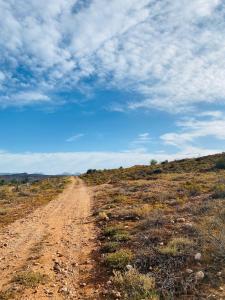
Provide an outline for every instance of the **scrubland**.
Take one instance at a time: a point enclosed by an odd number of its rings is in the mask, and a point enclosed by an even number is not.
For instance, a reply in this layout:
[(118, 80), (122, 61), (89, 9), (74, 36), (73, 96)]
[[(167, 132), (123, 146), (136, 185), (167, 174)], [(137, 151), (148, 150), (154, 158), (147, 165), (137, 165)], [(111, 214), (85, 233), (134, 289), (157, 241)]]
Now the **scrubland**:
[(225, 299), (225, 158), (225, 153), (201, 158), (162, 163), (149, 166), (137, 166), (132, 168), (100, 171), (90, 169), (82, 178), (92, 189), (94, 193), (94, 214), (99, 231), (98, 237), (100, 250), (97, 258), (99, 261), (101, 273), (102, 295), (108, 299), (123, 299), (128, 300), (155, 299)]

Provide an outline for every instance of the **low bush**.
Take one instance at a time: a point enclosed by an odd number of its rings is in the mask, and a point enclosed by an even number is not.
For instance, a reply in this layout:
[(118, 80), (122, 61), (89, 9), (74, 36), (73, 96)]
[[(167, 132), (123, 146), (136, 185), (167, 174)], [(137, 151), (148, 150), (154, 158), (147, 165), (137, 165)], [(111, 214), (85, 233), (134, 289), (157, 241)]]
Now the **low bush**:
[(213, 217), (209, 217), (205, 219), (205, 221), (202, 225), (200, 231), (205, 245), (206, 251), (211, 258), (214, 259), (220, 259), (224, 260), (225, 258), (225, 209), (220, 209)]
[(130, 238), (130, 236), (128, 232), (118, 227), (117, 227), (109, 226), (111, 227), (107, 227), (103, 230), (103, 234), (107, 237), (110, 237), (112, 241), (123, 242), (128, 241)]
[(218, 184), (214, 187), (213, 192), (213, 197), (217, 199), (218, 198), (225, 198), (225, 185), (223, 184)]
[(40, 284), (44, 284), (47, 280), (47, 275), (42, 274), (38, 272), (26, 271), (19, 273), (13, 278), (13, 282), (17, 283), (26, 287), (34, 288)]
[(122, 299), (127, 300), (155, 300), (159, 299), (154, 289), (155, 287), (155, 279), (147, 275), (141, 274), (136, 269), (132, 269), (124, 273), (118, 271), (114, 273), (114, 275), (112, 278), (112, 282), (114, 286), (118, 289), (122, 297)]
[(116, 251), (117, 249), (118, 251), (119, 243), (117, 242), (108, 242), (104, 244), (101, 249), (103, 251), (101, 252), (108, 253), (112, 253)]
[(122, 270), (123, 269), (132, 261), (133, 257), (133, 255), (131, 251), (127, 249), (122, 249), (120, 250), (119, 250), (114, 253), (108, 254), (106, 257), (105, 261), (106, 265), (112, 269)]
[(159, 248), (160, 253), (165, 254), (176, 256), (176, 255), (185, 254), (190, 254), (190, 250), (192, 249), (194, 245), (193, 241), (187, 238), (177, 237), (179, 238), (174, 238), (171, 240), (169, 242), (166, 246), (162, 247)]
[(218, 160), (217, 161), (215, 165), (216, 168), (219, 169), (225, 169), (225, 158), (223, 158), (225, 157), (221, 158)]
[(189, 197), (190, 196), (196, 196), (198, 195), (202, 192), (202, 188), (198, 183), (194, 182), (187, 182), (185, 185), (185, 189)]

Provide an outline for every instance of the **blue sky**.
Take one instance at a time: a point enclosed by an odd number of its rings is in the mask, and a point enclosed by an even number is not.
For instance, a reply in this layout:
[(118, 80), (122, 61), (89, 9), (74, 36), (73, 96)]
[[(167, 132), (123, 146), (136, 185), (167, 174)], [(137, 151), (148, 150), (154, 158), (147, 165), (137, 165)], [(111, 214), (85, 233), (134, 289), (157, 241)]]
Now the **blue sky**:
[(46, 1), (42, 0), (20, 1), (20, 5), (12, 0), (0, 0), (0, 129), (0, 172), (36, 172), (55, 173), (84, 171), (88, 168), (105, 168), (147, 163), (153, 158), (160, 160), (198, 156), (224, 151), (225, 142), (225, 118), (224, 114), (225, 94), (225, 5), (222, 0), (123, 0), (52, 0)]

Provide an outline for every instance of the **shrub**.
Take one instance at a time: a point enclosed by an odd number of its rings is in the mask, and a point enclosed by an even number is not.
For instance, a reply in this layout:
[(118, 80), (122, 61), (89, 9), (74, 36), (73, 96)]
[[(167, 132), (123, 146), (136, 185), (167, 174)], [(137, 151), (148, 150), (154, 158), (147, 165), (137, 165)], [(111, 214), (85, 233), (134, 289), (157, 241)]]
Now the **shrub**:
[(157, 163), (157, 160), (153, 159), (150, 161), (150, 165), (153, 166), (157, 165), (158, 161)]
[(190, 251), (194, 244), (190, 239), (186, 238), (178, 237), (180, 238), (174, 238), (164, 247), (160, 247), (159, 249), (160, 253), (165, 254), (176, 256), (176, 255), (185, 254)]
[(225, 185), (223, 184), (217, 184), (214, 188), (214, 190), (213, 197), (216, 198), (225, 198)]
[(155, 286), (155, 279), (147, 275), (141, 274), (135, 269), (132, 269), (124, 273), (118, 271), (114, 273), (114, 275), (112, 278), (112, 282), (115, 287), (120, 291), (122, 298), (122, 299), (127, 300), (145, 300), (143, 299), (154, 300), (159, 299), (156, 294), (154, 290)]
[(105, 262), (107, 266), (113, 269), (118, 269), (120, 270), (125, 269), (125, 268), (131, 261), (133, 257), (133, 255), (131, 251), (127, 249), (122, 249), (118, 251), (117, 251), (114, 253), (108, 254), (106, 257)]
[(103, 212), (99, 212), (98, 217), (99, 220), (102, 221), (108, 221), (109, 219), (109, 218), (106, 212), (102, 211)]
[(220, 159), (216, 162), (215, 167), (218, 169), (225, 169), (225, 158), (222, 158)]
[(113, 198), (113, 202), (118, 203), (123, 203), (128, 201), (129, 199), (128, 200), (127, 196), (123, 195), (117, 195)]
[(201, 186), (195, 182), (187, 182), (185, 186), (185, 190), (186, 190), (189, 196), (196, 196), (200, 194), (202, 190)]
[(111, 227), (106, 227), (103, 232), (106, 237), (112, 237), (110, 238), (114, 241), (120, 242), (119, 241), (121, 242), (126, 241), (130, 239), (130, 236), (128, 232), (121, 229), (122, 228), (117, 227), (109, 226)]
[(119, 245), (119, 243), (117, 242), (108, 242), (104, 244), (102, 248), (102, 252), (108, 253), (112, 253), (116, 251), (118, 249)]
[(213, 217), (209, 217), (205, 219), (205, 221), (202, 225), (201, 230), (201, 234), (205, 242), (206, 250), (212, 258), (213, 257), (219, 259), (225, 259), (225, 250), (224, 252), (225, 246), (225, 209), (220, 209)]
[(154, 172), (151, 173), (156, 174), (160, 174), (164, 171), (160, 168), (158, 168), (152, 171)]
[(137, 217), (142, 218), (147, 218), (153, 210), (153, 206), (148, 204), (144, 204), (144, 205), (134, 209), (133, 211), (133, 215), (134, 213)]
[(15, 282), (21, 285), (28, 287), (33, 288), (41, 284), (45, 283), (47, 279), (47, 275), (42, 274), (38, 272), (26, 271), (19, 273), (13, 278), (13, 282)]

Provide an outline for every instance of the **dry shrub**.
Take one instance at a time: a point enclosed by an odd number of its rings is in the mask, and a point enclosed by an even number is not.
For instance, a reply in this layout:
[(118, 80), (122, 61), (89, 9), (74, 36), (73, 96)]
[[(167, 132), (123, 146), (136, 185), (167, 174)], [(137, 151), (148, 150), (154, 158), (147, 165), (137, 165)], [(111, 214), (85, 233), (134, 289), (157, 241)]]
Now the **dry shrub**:
[(206, 217), (204, 222), (200, 228), (200, 230), (205, 248), (209, 256), (215, 259), (224, 259), (225, 257), (225, 209), (222, 209), (217, 211), (217, 213), (213, 216), (207, 218)]
[(213, 192), (213, 197), (216, 199), (221, 198), (225, 198), (225, 184), (218, 184), (214, 187)]
[(174, 238), (168, 242), (168, 243), (166, 246), (162, 247), (159, 248), (160, 253), (174, 256), (182, 254), (190, 254), (191, 250), (193, 249), (194, 243), (193, 241), (188, 238), (180, 237), (176, 238)]
[(202, 189), (201, 185), (200, 185), (194, 181), (190, 182), (187, 182), (184, 186), (184, 188), (188, 196), (196, 196), (201, 194), (202, 190)]
[(47, 275), (42, 274), (38, 272), (26, 271), (19, 273), (13, 278), (13, 282), (17, 283), (26, 287), (34, 288), (40, 284), (45, 284), (48, 279)]
[(149, 213), (145, 219), (140, 223), (139, 227), (144, 230), (146, 229), (155, 228), (160, 228), (164, 226), (168, 221), (163, 214), (163, 210), (156, 210), (153, 212)]
[(112, 277), (112, 281), (115, 287), (120, 291), (122, 298), (122, 299), (127, 300), (155, 300), (159, 299), (154, 289), (155, 289), (155, 279), (147, 275), (141, 274), (136, 269), (132, 268), (132, 269), (124, 273), (120, 272), (114, 272), (114, 276)]

